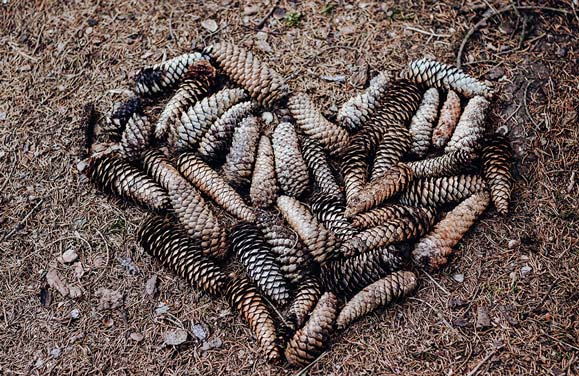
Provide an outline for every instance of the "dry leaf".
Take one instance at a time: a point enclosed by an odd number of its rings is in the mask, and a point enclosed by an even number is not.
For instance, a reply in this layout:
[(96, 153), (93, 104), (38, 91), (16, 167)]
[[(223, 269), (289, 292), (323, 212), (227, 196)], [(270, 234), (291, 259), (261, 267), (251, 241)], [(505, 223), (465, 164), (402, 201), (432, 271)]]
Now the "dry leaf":
[(168, 331), (163, 334), (164, 342), (166, 345), (175, 346), (179, 345), (183, 343), (187, 340), (188, 334), (185, 330), (181, 329), (175, 329), (177, 330), (172, 330)]
[(202, 20), (201, 24), (205, 29), (212, 33), (218, 30), (218, 25), (215, 20), (211, 19), (207, 19), (203, 21)]
[(68, 287), (66, 285), (61, 279), (59, 274), (55, 269), (51, 269), (46, 275), (46, 280), (50, 287), (54, 288), (55, 289), (63, 296), (67, 296), (69, 293)]

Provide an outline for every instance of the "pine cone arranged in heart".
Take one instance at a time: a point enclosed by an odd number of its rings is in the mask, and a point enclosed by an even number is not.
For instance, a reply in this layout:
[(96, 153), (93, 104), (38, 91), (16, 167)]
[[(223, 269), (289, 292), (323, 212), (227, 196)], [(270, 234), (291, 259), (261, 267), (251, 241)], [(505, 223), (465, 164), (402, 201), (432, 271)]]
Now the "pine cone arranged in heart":
[(262, 125), (261, 120), (254, 116), (248, 116), (242, 120), (235, 130), (233, 135), (231, 147), (226, 157), (226, 161), (223, 167), (223, 172), (227, 181), (234, 186), (239, 187), (246, 186), (250, 184), (258, 144)]
[(230, 147), (235, 129), (243, 119), (251, 115), (258, 105), (255, 102), (245, 101), (232, 106), (215, 121), (211, 125), (200, 141), (197, 151), (200, 157), (207, 162), (213, 162), (224, 158), (224, 155)]
[(288, 107), (298, 127), (302, 133), (316, 141), (332, 156), (336, 156), (343, 153), (348, 142), (349, 135), (346, 129), (334, 124), (326, 119), (315, 106), (307, 94), (303, 93), (299, 93), (291, 96), (288, 101)]
[(400, 196), (399, 200), (403, 205), (433, 207), (437, 207), (461, 201), (473, 194), (486, 189), (486, 184), (483, 178), (477, 175), (456, 175), (456, 176), (433, 178), (427, 178), (415, 179)]
[(224, 89), (196, 103), (185, 112), (182, 113), (181, 117), (172, 128), (169, 129), (168, 142), (178, 150), (191, 149), (197, 147), (202, 138), (212, 124), (216, 121), (230, 108), (234, 105), (247, 99), (247, 95), (243, 89), (235, 88), (237, 89)]
[(320, 298), (322, 294), (322, 290), (320, 282), (316, 277), (309, 275), (300, 282), (297, 288), (294, 299), (292, 300), (288, 310), (288, 315), (287, 320), (291, 330), (292, 331), (303, 326)]
[(194, 186), (186, 180), (163, 154), (157, 150), (151, 150), (144, 154), (143, 163), (148, 173), (168, 191), (171, 204), (177, 218), (189, 235), (193, 237), (199, 244), (203, 253), (217, 259), (223, 259), (227, 251), (227, 235), (208, 204)]
[(238, 256), (246, 271), (249, 278), (258, 288), (262, 293), (275, 302), (280, 305), (285, 305), (289, 298), (289, 291), (287, 283), (283, 276), (279, 265), (276, 263), (275, 258), (265, 241), (263, 234), (255, 224), (245, 223), (240, 223), (233, 228), (231, 239), (231, 244), (234, 254)]
[(257, 339), (258, 343), (263, 350), (268, 361), (275, 361), (279, 359), (281, 355), (280, 350), (277, 344), (277, 338), (275, 324), (271, 314), (268, 309), (263, 299), (253, 284), (246, 277), (235, 277), (225, 290), (225, 294), (232, 309), (238, 312), (246, 320)]
[(152, 216), (141, 225), (137, 235), (140, 244), (146, 252), (159, 259), (163, 264), (168, 266), (180, 276), (188, 280), (194, 287), (214, 295), (220, 295), (226, 286), (227, 278), (220, 267), (214, 263), (211, 259), (207, 258), (188, 236), (167, 219), (160, 217)]
[(172, 98), (168, 101), (156, 124), (154, 134), (159, 141), (165, 138), (168, 129), (173, 127), (174, 123), (180, 119), (182, 114), (192, 105), (206, 95), (209, 90), (213, 85), (216, 73), (215, 68), (208, 62), (204, 60), (199, 60), (190, 66), (183, 82)]
[(291, 228), (293, 228), (309, 251), (310, 255), (319, 263), (322, 264), (331, 259), (337, 257), (337, 241), (336, 237), (332, 232), (325, 228), (323, 224), (319, 222), (305, 205), (296, 199), (291, 197), (282, 195), (277, 200), (277, 207)]
[(460, 149), (439, 156), (416, 161), (408, 162), (407, 166), (412, 170), (414, 178), (441, 177), (446, 176), (450, 176), (458, 174), (476, 158), (476, 154)]
[(337, 319), (336, 324), (338, 329), (343, 330), (352, 322), (376, 310), (389, 304), (396, 299), (407, 296), (415, 290), (417, 285), (417, 279), (415, 274), (409, 271), (399, 271), (391, 274), (373, 283), (365, 288), (352, 298), (342, 309)]
[(126, 102), (122, 103), (114, 108), (111, 114), (106, 117), (105, 123), (102, 128), (103, 132), (111, 135), (116, 141), (120, 140), (122, 133), (125, 128), (128, 121), (135, 113), (142, 113), (142, 102), (140, 98), (135, 96), (128, 99)]
[(186, 75), (190, 67), (199, 60), (207, 59), (204, 55), (196, 52), (181, 55), (154, 66), (142, 69), (135, 78), (135, 90), (139, 95), (146, 96), (154, 96), (164, 93), (178, 84)]
[(461, 101), (458, 95), (453, 90), (448, 91), (446, 99), (441, 109), (439, 119), (437, 124), (433, 130), (432, 135), (432, 143), (434, 147), (440, 149), (444, 147), (450, 139), (454, 131), (460, 117), (461, 111)]
[(445, 154), (457, 150), (464, 150), (468, 152), (474, 153), (479, 150), (483, 139), (486, 126), (485, 123), (488, 109), (490, 102), (483, 97), (479, 96), (475, 96), (467, 104), (461, 116), (453, 134), (445, 149)]
[(424, 58), (412, 61), (406, 69), (401, 72), (401, 77), (418, 84), (423, 84), (429, 87), (452, 90), (467, 97), (480, 96), (490, 97), (492, 94), (491, 89), (483, 83), (466, 74), (460, 70), (461, 69), (432, 60)]
[(304, 366), (315, 360), (324, 350), (329, 345), (330, 336), (333, 332), (335, 320), (337, 315), (337, 299), (334, 294), (327, 292), (322, 295), (304, 326), (296, 332), (289, 341), (285, 350), (285, 356), (289, 364), (295, 366)]
[(121, 150), (122, 154), (129, 160), (135, 160), (141, 157), (142, 152), (149, 146), (153, 133), (152, 125), (146, 115), (143, 114), (138, 111), (131, 116), (127, 122), (124, 130), (123, 130), (120, 142)]
[(375, 111), (382, 105), (384, 94), (390, 80), (389, 72), (382, 72), (372, 79), (368, 88), (363, 92), (353, 97), (343, 104), (338, 113), (337, 120), (340, 125), (352, 132), (360, 130), (364, 124), (366, 124)]
[(257, 219), (254, 209), (246, 204), (238, 193), (214, 170), (192, 152), (181, 154), (178, 160), (177, 166), (182, 175), (200, 191), (215, 201), (215, 202), (237, 218), (249, 222), (253, 222)]
[(482, 156), (484, 172), (484, 176), (490, 189), (492, 201), (500, 214), (505, 215), (508, 213), (513, 181), (511, 168), (512, 160), (512, 150), (508, 139), (503, 136), (495, 134), (487, 141), (482, 151)]
[(385, 129), (380, 144), (377, 149), (372, 168), (371, 179), (373, 181), (384, 176), (387, 172), (389, 170), (394, 167), (409, 150), (412, 143), (413, 137), (409, 130), (401, 126), (394, 125)]
[(366, 229), (384, 224), (391, 220), (412, 217), (420, 215), (427, 215), (425, 214), (419, 214), (429, 210), (434, 217), (435, 213), (434, 210), (430, 208), (424, 208), (404, 205), (396, 204), (389, 204), (357, 215), (351, 218), (352, 224), (356, 229)]
[(156, 211), (167, 210), (170, 206), (170, 201), (167, 192), (157, 183), (143, 172), (122, 159), (119, 154), (114, 153), (94, 156), (89, 159), (87, 170), (87, 174), (90, 180), (102, 189), (109, 192), (130, 200), (138, 204)]
[(430, 148), (433, 128), (438, 114), (439, 98), (439, 94), (437, 88), (431, 88), (425, 92), (423, 99), (418, 110), (412, 119), (409, 129), (410, 132), (413, 136), (413, 142), (410, 151), (415, 155), (420, 158), (424, 157)]
[(430, 233), (419, 241), (415, 246), (412, 255), (416, 262), (431, 269), (436, 269), (447, 263), (447, 258), (452, 252), (452, 247), (455, 246), (476, 220), (486, 209), (490, 200), (488, 192), (482, 192), (473, 195), (462, 202), (446, 215), (444, 219), (437, 223)]
[(266, 107), (270, 107), (284, 97), (289, 94), (289, 88), (282, 76), (255, 57), (251, 52), (235, 45), (227, 43), (218, 43), (208, 47), (204, 50), (232, 80), (246, 89), (254, 99)]
[(328, 229), (334, 233), (338, 239), (343, 240), (348, 239), (355, 235), (357, 231), (347, 219), (344, 214), (346, 208), (342, 199), (334, 195), (329, 194), (317, 193), (311, 197), (311, 207), (312, 211), (320, 222)]
[(278, 192), (278, 186), (275, 169), (274, 151), (269, 137), (262, 135), (259, 142), (255, 163), (251, 180), (250, 191), (250, 197), (253, 205), (262, 208), (266, 208), (272, 206), (276, 200)]
[(326, 194), (338, 194), (341, 190), (335, 178), (325, 153), (321, 145), (314, 140), (308, 137), (303, 137), (301, 144), (301, 148), (302, 154), (309, 171), (312, 178), (315, 189)]
[(295, 197), (299, 197), (304, 194), (309, 185), (309, 176), (307, 167), (301, 152), (299, 141), (294, 127), (291, 123), (283, 122), (275, 127), (272, 137), (272, 143), (275, 159), (275, 169), (278, 182), (283, 193), (289, 196)]
[(397, 255), (398, 251), (392, 246), (384, 248), (378, 248), (350, 257), (330, 262), (322, 267), (322, 277), (325, 287), (339, 295), (350, 296), (356, 293), (366, 286), (374, 282), (399, 269), (403, 262), (401, 257)]

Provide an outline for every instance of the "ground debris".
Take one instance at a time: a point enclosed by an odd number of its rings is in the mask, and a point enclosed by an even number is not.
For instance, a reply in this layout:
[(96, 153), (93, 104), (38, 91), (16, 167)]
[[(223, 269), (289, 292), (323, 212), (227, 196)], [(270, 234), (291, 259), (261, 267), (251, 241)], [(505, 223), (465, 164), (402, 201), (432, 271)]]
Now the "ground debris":
[(66, 251), (60, 256), (56, 259), (61, 263), (66, 264), (74, 262), (78, 257), (78, 255), (75, 250), (71, 248)]
[(183, 343), (187, 340), (188, 336), (188, 332), (183, 329), (176, 329), (174, 330), (170, 330), (166, 332), (163, 334), (164, 342), (166, 345), (173, 346), (177, 346)]
[(486, 307), (481, 305), (477, 309), (477, 311), (476, 328), (480, 329), (484, 329), (490, 327), (491, 325), (491, 321)]
[(46, 280), (49, 286), (55, 289), (64, 297), (65, 297), (69, 294), (69, 290), (65, 282), (63, 282), (60, 276), (60, 275), (56, 269), (51, 269), (46, 275)]
[(101, 287), (96, 291), (95, 295), (100, 298), (98, 306), (98, 310), (110, 310), (115, 309), (121, 307), (124, 303), (123, 294), (118, 291)]

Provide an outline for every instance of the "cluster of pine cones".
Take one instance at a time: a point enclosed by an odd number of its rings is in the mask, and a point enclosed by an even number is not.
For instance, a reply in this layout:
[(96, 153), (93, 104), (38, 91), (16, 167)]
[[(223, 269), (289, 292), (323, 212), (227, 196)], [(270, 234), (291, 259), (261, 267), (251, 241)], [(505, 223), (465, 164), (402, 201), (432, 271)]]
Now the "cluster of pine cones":
[[(141, 247), (200, 290), (224, 298), (248, 323), (268, 361), (285, 360), (294, 367), (312, 363), (327, 347), (331, 336), (359, 318), (413, 292), (417, 285), (416, 268), (436, 269), (445, 264), (455, 245), (492, 201), (499, 214), (508, 212), (511, 189), (511, 152), (508, 140), (487, 130), (486, 117), (492, 93), (488, 86), (455, 68), (427, 59), (415, 60), (392, 81), (384, 71), (375, 77), (367, 89), (343, 104), (334, 122), (326, 119), (306, 93), (292, 93), (282, 77), (248, 51), (232, 44), (220, 43), (142, 70), (136, 77), (135, 97), (115, 108), (94, 130), (86, 172), (99, 188), (153, 211), (137, 233)], [(161, 115), (155, 114), (150, 104), (165, 101)]]

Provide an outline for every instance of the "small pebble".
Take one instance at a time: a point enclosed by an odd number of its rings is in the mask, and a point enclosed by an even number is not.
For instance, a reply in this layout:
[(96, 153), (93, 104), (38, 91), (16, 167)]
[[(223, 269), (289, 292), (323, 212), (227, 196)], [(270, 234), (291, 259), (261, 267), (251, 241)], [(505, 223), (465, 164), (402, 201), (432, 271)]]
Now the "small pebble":
[(165, 345), (175, 346), (179, 345), (183, 343), (187, 340), (188, 335), (187, 331), (186, 331), (182, 329), (175, 329), (177, 330), (172, 330), (168, 331), (163, 334), (164, 340)]
[(143, 334), (136, 332), (132, 332), (129, 337), (131, 339), (136, 342), (141, 342), (144, 338)]
[(461, 283), (464, 282), (464, 274), (454, 274), (452, 278), (457, 282)]
[(525, 265), (520, 270), (521, 276), (525, 276), (531, 272), (532, 271), (532, 267)]
[(509, 240), (508, 245), (508, 249), (512, 250), (518, 248), (520, 244), (521, 243), (517, 240), (516, 240), (512, 239), (514, 240)]
[(80, 316), (80, 312), (77, 308), (73, 309), (70, 313), (70, 315), (71, 319), (75, 320), (79, 318)]
[(222, 340), (219, 338), (213, 338), (208, 341), (204, 342), (201, 348), (202, 351), (207, 351), (212, 349), (221, 347), (222, 345)]
[(51, 356), (56, 359), (57, 358), (61, 355), (61, 350), (59, 348), (55, 348), (51, 350), (50, 353)]
[(62, 263), (71, 263), (75, 261), (78, 257), (78, 255), (74, 249), (68, 249), (68, 250), (64, 252), (61, 256), (57, 258), (58, 261)]

